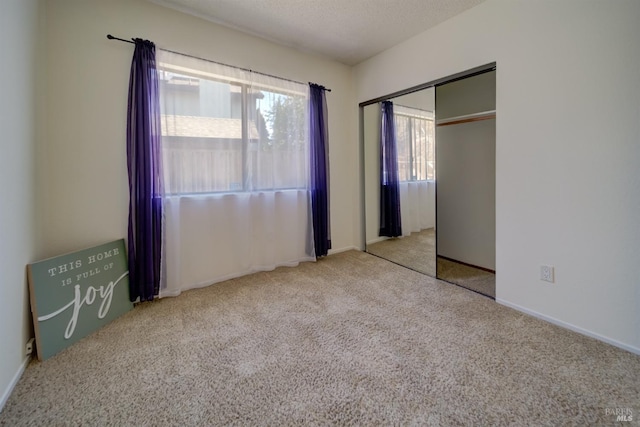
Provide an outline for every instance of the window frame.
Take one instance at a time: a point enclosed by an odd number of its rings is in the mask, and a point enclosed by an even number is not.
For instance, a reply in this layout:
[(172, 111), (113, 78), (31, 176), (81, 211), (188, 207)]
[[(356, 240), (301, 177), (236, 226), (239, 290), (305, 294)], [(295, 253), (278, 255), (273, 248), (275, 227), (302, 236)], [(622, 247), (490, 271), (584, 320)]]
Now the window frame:
[[(253, 141), (250, 137), (250, 125), (252, 120), (249, 110), (251, 92), (262, 91), (288, 97), (301, 97), (305, 105), (305, 112), (308, 107), (309, 95), (308, 91), (300, 91), (262, 82), (254, 82), (232, 76), (217, 74), (165, 62), (158, 62), (157, 66), (160, 85), (167, 81), (165, 73), (201, 80), (207, 80), (225, 84), (238, 86), (240, 90), (241, 156), (241, 189), (236, 189), (180, 192), (164, 190), (167, 197), (196, 196), (234, 194), (245, 194), (253, 192), (271, 192), (276, 191), (299, 190), (308, 188), (309, 171), (307, 163), (305, 169), (307, 183), (300, 185), (266, 188), (252, 188), (250, 184), (251, 175), (249, 168), (249, 157), (250, 145)], [(305, 122), (304, 126), (307, 130), (305, 138), (305, 145), (304, 150), (308, 157), (309, 144), (308, 133), (308, 114), (304, 118)], [(168, 136), (164, 134), (164, 126), (160, 136), (162, 140)], [(171, 136), (175, 138), (190, 138), (187, 136)], [(273, 76), (267, 76), (270, 78), (287, 81)], [(161, 115), (165, 115), (162, 110), (163, 102), (161, 102)], [(167, 166), (163, 158), (163, 168)]]
[[(396, 105), (394, 109), (394, 118), (396, 130), (396, 141), (399, 141), (398, 128), (398, 116), (407, 120), (407, 129), (405, 131), (409, 137), (407, 142), (408, 146), (409, 156), (408, 164), (409, 168), (409, 179), (400, 179), (400, 182), (434, 182), (436, 174), (435, 171), (435, 114), (433, 111), (423, 110), (412, 107), (408, 107), (400, 105)], [(416, 147), (414, 130), (415, 120), (423, 120), (428, 123), (431, 132), (427, 137), (426, 146), (427, 158), (424, 163), (425, 172), (425, 179), (418, 179), (416, 156), (414, 152)], [(429, 172), (429, 158), (433, 163), (432, 167), (433, 171), (430, 177)]]

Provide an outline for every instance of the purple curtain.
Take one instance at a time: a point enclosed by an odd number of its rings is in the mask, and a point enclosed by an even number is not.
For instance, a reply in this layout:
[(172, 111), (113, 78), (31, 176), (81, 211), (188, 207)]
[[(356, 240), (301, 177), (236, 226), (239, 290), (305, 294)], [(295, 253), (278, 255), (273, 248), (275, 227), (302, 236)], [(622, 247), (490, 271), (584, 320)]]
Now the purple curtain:
[(395, 237), (402, 236), (400, 208), (399, 179), (396, 138), (393, 107), (393, 103), (389, 101), (382, 102), (381, 129), (380, 135), (381, 141), (381, 180), (380, 203), (380, 227), (379, 236)]
[(162, 185), (160, 139), (160, 116), (158, 82), (155, 55), (155, 45), (148, 40), (135, 39), (135, 48), (130, 73), (127, 126), (127, 158), (130, 198), (129, 209), (128, 252), (130, 300), (150, 301), (159, 293), (161, 262), (162, 230)]
[(311, 186), (312, 216), (315, 251), (316, 257), (326, 256), (331, 248), (330, 223), (329, 188), (328, 137), (326, 100), (324, 87), (310, 82), (310, 152)]

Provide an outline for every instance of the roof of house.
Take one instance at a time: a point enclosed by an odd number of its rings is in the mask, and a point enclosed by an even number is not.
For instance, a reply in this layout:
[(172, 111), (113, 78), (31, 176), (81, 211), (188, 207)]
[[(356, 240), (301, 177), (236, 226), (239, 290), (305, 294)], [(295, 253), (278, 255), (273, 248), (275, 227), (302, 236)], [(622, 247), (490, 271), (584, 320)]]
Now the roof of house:
[[(190, 116), (184, 116), (162, 115), (162, 136), (169, 136), (222, 139), (242, 139), (242, 119)], [(249, 122), (249, 139), (259, 139), (259, 134), (256, 126), (254, 122)]]

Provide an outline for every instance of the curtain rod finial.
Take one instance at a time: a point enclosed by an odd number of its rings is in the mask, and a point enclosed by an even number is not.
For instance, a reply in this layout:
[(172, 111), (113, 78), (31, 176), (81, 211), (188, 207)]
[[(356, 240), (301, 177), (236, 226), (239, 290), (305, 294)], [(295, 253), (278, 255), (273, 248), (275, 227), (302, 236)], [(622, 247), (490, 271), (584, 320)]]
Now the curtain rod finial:
[(134, 39), (130, 40), (127, 40), (110, 35), (112, 34), (107, 34), (107, 39), (112, 40), (117, 40), (129, 43), (135, 44), (135, 43)]

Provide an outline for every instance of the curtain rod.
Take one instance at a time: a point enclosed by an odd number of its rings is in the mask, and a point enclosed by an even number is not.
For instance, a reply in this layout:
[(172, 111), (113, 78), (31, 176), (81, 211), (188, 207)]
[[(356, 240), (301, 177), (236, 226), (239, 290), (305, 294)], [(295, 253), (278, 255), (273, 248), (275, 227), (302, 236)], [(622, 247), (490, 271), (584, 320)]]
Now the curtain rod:
[[(162, 49), (172, 53), (189, 57), (196, 59), (202, 60), (215, 63), (221, 65), (231, 67), (245, 71), (283, 80), (291, 82), (301, 84), (305, 84), (295, 80), (287, 79), (282, 77), (276, 76), (270, 74), (259, 72), (253, 70), (235, 66), (195, 56), (179, 52), (174, 51), (167, 49)], [(135, 44), (134, 39), (128, 40), (112, 36), (111, 34), (107, 34), (107, 38), (110, 40), (116, 40), (128, 43)], [(321, 85), (317, 85), (323, 89), (329, 92), (332, 90)], [(316, 83), (308, 82), (308, 84), (314, 84)]]

